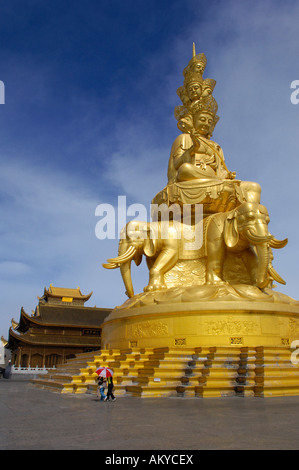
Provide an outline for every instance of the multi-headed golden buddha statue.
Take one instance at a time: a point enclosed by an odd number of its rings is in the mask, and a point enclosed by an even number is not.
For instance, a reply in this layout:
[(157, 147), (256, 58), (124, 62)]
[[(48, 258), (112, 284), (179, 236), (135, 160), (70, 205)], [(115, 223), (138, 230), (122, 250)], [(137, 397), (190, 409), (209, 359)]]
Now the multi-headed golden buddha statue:
[[(150, 292), (185, 286), (196, 285), (200, 286), (221, 285), (238, 282), (246, 286), (256, 286), (261, 289), (272, 286), (273, 280), (285, 283), (272, 267), (272, 248), (282, 248), (288, 240), (278, 241), (268, 231), (269, 216), (266, 208), (260, 204), (261, 188), (258, 183), (238, 180), (235, 172), (229, 170), (226, 165), (222, 148), (210, 138), (219, 119), (217, 114), (218, 106), (213, 94), (216, 83), (215, 79), (203, 78), (207, 60), (203, 52), (197, 55), (193, 44), (193, 57), (183, 72), (184, 84), (176, 91), (183, 104), (175, 108), (175, 114), (181, 134), (175, 139), (171, 149), (168, 167), (168, 184), (152, 200), (152, 207), (178, 207), (182, 217), (175, 221), (166, 221), (161, 218), (149, 223), (134, 221), (129, 223), (124, 230), (119, 249), (119, 256), (110, 260), (104, 265), (107, 269), (120, 267), (128, 296), (133, 298), (134, 294), (129, 266), (133, 259), (138, 265), (145, 254), (149, 270), (149, 284), (144, 288), (145, 292)], [(203, 231), (203, 246), (188, 251), (184, 235), (187, 224), (183, 218), (184, 208), (187, 204), (193, 208), (201, 204), (203, 217), (201, 227), (191, 221), (188, 228), (196, 234), (199, 229)]]
[[(238, 180), (235, 172), (228, 169), (222, 149), (211, 137), (218, 120), (218, 106), (213, 94), (216, 83), (214, 79), (203, 77), (207, 61), (204, 53), (196, 54), (194, 45), (193, 55), (183, 72), (183, 85), (176, 90), (182, 104), (175, 107), (175, 115), (180, 133), (171, 148), (168, 166), (168, 183), (152, 200), (151, 211), (152, 221), (131, 220), (121, 232), (118, 256), (109, 259), (104, 267), (110, 269), (120, 268), (128, 299), (110, 314), (103, 327), (102, 343), (104, 348), (176, 346), (262, 346), (291, 345), (291, 341), (298, 338), (299, 326), (299, 302), (275, 290), (275, 282), (286, 284), (273, 267), (273, 249), (283, 248), (287, 243), (287, 239), (280, 241), (271, 234), (268, 227), (270, 220), (267, 208), (261, 204), (261, 188), (258, 183)], [(140, 293), (135, 294), (131, 274), (131, 263), (140, 264), (144, 255), (149, 272), (148, 283)], [(186, 218), (185, 213), (188, 208), (191, 216)]]

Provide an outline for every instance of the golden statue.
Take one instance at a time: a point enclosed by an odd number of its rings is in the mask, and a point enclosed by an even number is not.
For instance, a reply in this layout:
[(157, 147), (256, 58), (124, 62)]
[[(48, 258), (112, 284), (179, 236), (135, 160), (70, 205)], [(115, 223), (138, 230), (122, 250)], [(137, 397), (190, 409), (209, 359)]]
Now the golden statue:
[[(174, 204), (203, 204), (206, 229), (206, 284), (224, 283), (222, 272), (226, 247), (232, 252), (242, 253), (243, 260), (248, 270), (252, 284), (264, 287), (271, 283), (273, 275), (278, 282), (283, 282), (270, 265), (270, 247), (282, 248), (288, 240), (272, 242), (273, 238), (268, 232), (269, 217), (266, 208), (260, 205), (261, 188), (258, 183), (235, 180), (235, 172), (228, 171), (221, 147), (211, 139), (214, 128), (219, 119), (217, 115), (218, 106), (212, 94), (216, 81), (209, 79), (203, 80), (202, 74), (206, 64), (205, 54), (196, 54), (193, 46), (193, 57), (184, 71), (184, 86), (179, 88), (178, 93), (185, 105), (176, 108), (175, 113), (178, 120), (178, 128), (184, 132), (177, 137), (171, 148), (168, 170), (168, 185), (151, 201), (159, 206), (164, 203), (170, 206)], [(149, 285), (145, 287), (145, 291), (157, 290), (167, 288), (163, 277), (180, 259), (180, 246), (181, 234), (176, 225), (172, 224), (170, 229), (175, 231), (176, 236), (171, 236), (168, 229), (165, 239), (161, 239), (161, 228), (157, 227), (156, 238), (149, 227), (144, 223), (128, 223), (125, 240), (120, 243), (119, 257), (112, 259), (106, 268), (120, 267), (129, 297), (134, 296), (128, 266), (132, 259), (138, 259), (137, 265), (141, 260), (142, 254), (146, 255), (150, 277)], [(233, 237), (233, 231), (227, 228), (234, 225), (237, 236)], [(199, 253), (194, 253), (196, 259)], [(151, 249), (147, 248), (150, 243)]]
[[(193, 334), (197, 337), (188, 340), (190, 344), (202, 338), (207, 342), (207, 336), (201, 336), (204, 329), (202, 315), (207, 314), (213, 302), (217, 302), (218, 314), (229, 307), (231, 313), (246, 315), (256, 308), (261, 314), (260, 303), (286, 303), (298, 310), (298, 302), (273, 290), (275, 281), (282, 284), (286, 283), (272, 266), (273, 256), (272, 249), (284, 248), (288, 240), (278, 240), (267, 230), (270, 220), (267, 208), (261, 204), (261, 188), (258, 183), (238, 180), (235, 173), (227, 168), (222, 148), (210, 138), (219, 119), (217, 102), (213, 96), (216, 80), (202, 77), (208, 60), (203, 53), (197, 54), (193, 44), (193, 56), (183, 72), (184, 82), (176, 91), (183, 104), (175, 107), (175, 114), (181, 134), (176, 138), (171, 148), (168, 169), (168, 184), (152, 199), (154, 222), (131, 221), (122, 230), (118, 256), (110, 259), (103, 266), (108, 269), (120, 268), (121, 273), (129, 300), (115, 310), (111, 318), (118, 321), (127, 315), (139, 324), (141, 315), (148, 314), (148, 322), (158, 315), (167, 312), (169, 323), (165, 322), (171, 343), (174, 339), (175, 324), (181, 325), (181, 331), (188, 329), (190, 311), (197, 315), (198, 333), (193, 333), (195, 323), (190, 323), (190, 339)], [(131, 263), (133, 259), (138, 267), (144, 254), (149, 271), (149, 282), (143, 292), (135, 295), (131, 277)], [(107, 341), (111, 348), (116, 335), (121, 345), (128, 345), (123, 337), (131, 339), (135, 334), (123, 333), (116, 329), (106, 330)], [(200, 231), (203, 244), (190, 246), (190, 232), (195, 238)], [(202, 221), (195, 220), (194, 215), (198, 206), (202, 207)], [(191, 206), (191, 216), (187, 223), (184, 217), (184, 209)], [(159, 213), (161, 207), (170, 209), (166, 218)], [(178, 211), (175, 217), (169, 217), (174, 206)], [(242, 319), (244, 326), (249, 320)], [(229, 340), (226, 334), (224, 344)], [(178, 316), (178, 307), (182, 317)], [(145, 310), (148, 305), (152, 310)], [(219, 304), (224, 301), (225, 307)]]

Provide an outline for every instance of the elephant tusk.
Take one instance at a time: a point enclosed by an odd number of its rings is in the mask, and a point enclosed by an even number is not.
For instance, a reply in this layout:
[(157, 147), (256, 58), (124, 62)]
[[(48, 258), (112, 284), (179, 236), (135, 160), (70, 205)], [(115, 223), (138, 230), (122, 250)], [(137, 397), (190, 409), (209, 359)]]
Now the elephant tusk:
[(267, 235), (265, 236), (260, 236), (253, 233), (252, 230), (248, 229), (244, 231), (244, 233), (249, 242), (253, 243), (255, 245), (262, 244), (269, 241), (271, 238), (272, 237)]
[(273, 279), (281, 284), (285, 285), (286, 283), (283, 278), (279, 275), (273, 267), (274, 266), (270, 266), (268, 271), (270, 275), (271, 275)]
[(263, 289), (268, 286), (269, 282), (269, 278), (267, 278), (257, 286), (261, 289)]
[(270, 247), (278, 249), (282, 248), (286, 246), (288, 242), (288, 240), (287, 238), (283, 240), (279, 240), (277, 239), (273, 236), (271, 236), (270, 245)]
[(132, 245), (124, 254), (119, 256), (115, 258), (108, 259), (107, 261), (110, 263), (115, 264), (119, 263), (122, 264), (132, 259), (134, 256), (137, 250), (136, 247), (132, 247)]
[(126, 252), (121, 255), (118, 256), (117, 259), (122, 259), (127, 258), (127, 257), (135, 254), (137, 250), (137, 248), (133, 246), (130, 246), (126, 251)]
[(118, 255), (117, 259), (122, 259), (128, 255), (130, 255), (136, 252), (136, 247), (132, 246), (130, 246), (126, 251), (126, 252), (121, 255)]
[(119, 267), (119, 265), (115, 263), (111, 263), (107, 264), (102, 264), (103, 267), (107, 269), (115, 269)]

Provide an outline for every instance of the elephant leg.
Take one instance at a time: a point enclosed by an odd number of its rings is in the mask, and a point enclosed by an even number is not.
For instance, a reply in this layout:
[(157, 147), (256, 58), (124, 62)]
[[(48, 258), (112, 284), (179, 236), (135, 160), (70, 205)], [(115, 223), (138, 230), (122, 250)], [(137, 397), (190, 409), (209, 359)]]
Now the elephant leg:
[(150, 291), (163, 289), (167, 287), (164, 281), (164, 277), (165, 273), (169, 271), (175, 264), (178, 260), (178, 249), (164, 249), (157, 257), (149, 271), (149, 284), (144, 289), (145, 293)]
[(155, 257), (146, 257), (146, 263), (149, 271), (151, 270), (157, 258), (157, 256), (153, 256)]
[(250, 247), (250, 248), (244, 251), (241, 256), (246, 268), (247, 268), (249, 274), (253, 285), (256, 285), (257, 281), (257, 276), (258, 260), (257, 255), (253, 247)]
[(207, 241), (207, 256), (206, 279), (206, 284), (225, 284), (222, 278), (222, 272), (225, 254), (225, 245), (223, 239), (219, 238), (220, 239)]

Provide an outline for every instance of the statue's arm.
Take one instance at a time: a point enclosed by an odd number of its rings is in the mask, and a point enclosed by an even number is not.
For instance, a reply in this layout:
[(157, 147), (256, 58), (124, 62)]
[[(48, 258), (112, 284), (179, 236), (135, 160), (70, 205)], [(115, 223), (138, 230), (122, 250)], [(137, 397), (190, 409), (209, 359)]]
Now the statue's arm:
[(174, 168), (177, 170), (184, 163), (194, 163), (194, 147), (191, 138), (188, 134), (183, 134), (178, 137), (174, 143), (171, 151), (173, 162)]
[(218, 176), (225, 179), (234, 179), (236, 175), (236, 172), (232, 172), (227, 169), (226, 166), (225, 160), (222, 148), (217, 144), (216, 143), (217, 155), (216, 153), (217, 167), (217, 172), (216, 170), (217, 176)]

